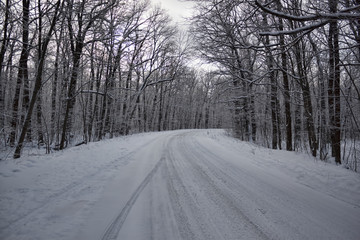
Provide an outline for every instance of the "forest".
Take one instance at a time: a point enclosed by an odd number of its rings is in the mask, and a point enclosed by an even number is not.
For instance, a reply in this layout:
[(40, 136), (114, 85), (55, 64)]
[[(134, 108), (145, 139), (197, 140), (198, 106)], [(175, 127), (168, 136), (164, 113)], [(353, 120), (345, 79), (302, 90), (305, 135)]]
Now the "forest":
[[(237, 138), (274, 149), (305, 152), (324, 161), (332, 160), (357, 172), (360, 158), (360, 0), (261, 0), (254, 1), (232, 0), (197, 0), (193, 16), (188, 21), (190, 26), (187, 31), (176, 25), (166, 11), (146, 0), (5, 0), (0, 2), (0, 150), (12, 151), (13, 158), (19, 158), (24, 148), (41, 148), (48, 153), (68, 147), (139, 132), (202, 128), (227, 128)], [(194, 57), (212, 65), (206, 70), (192, 65)]]

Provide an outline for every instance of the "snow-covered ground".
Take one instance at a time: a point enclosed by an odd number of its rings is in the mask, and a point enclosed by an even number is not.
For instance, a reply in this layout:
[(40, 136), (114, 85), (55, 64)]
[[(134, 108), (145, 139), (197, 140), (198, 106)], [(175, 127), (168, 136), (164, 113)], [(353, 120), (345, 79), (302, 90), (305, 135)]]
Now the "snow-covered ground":
[(304, 154), (266, 149), (228, 137), (223, 130), (183, 130), (165, 132), (140, 134), (79, 146), (49, 155), (26, 154), (18, 160), (9, 159), (0, 162), (0, 239), (28, 240), (57, 239), (95, 240), (124, 239), (138, 240), (147, 239), (324, 239), (360, 239), (360, 175), (338, 166), (318, 161)]

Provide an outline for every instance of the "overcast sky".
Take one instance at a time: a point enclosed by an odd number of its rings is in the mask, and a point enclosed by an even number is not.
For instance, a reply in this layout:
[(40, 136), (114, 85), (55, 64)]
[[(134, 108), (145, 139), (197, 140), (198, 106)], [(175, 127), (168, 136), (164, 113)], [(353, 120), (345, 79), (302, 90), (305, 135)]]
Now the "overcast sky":
[(182, 0), (183, 1), (175, 0), (153, 0), (151, 1), (155, 4), (160, 4), (162, 8), (163, 8), (168, 11), (169, 15), (173, 18), (175, 22), (184, 22), (184, 18), (186, 17), (190, 17), (192, 13), (192, 8), (193, 8), (195, 4), (194, 3), (190, 1), (186, 1)]
[[(196, 2), (181, 0), (151, 0), (153, 4), (160, 4), (163, 9), (167, 10), (172, 19), (176, 22), (177, 22), (186, 28), (188, 23), (184, 18), (189, 17), (191, 17), (195, 3)], [(194, 67), (201, 68), (205, 70), (214, 70), (216, 67), (211, 64), (207, 64), (203, 61), (201, 59), (195, 58), (189, 62)]]

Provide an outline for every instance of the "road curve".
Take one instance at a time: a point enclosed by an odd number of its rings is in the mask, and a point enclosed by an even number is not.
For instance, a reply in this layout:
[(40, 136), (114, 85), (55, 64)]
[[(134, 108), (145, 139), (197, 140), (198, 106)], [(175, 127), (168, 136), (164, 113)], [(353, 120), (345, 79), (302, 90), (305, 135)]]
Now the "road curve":
[[(153, 158), (153, 164), (126, 202), (119, 210), (115, 217), (108, 224), (101, 237), (102, 240), (119, 239), (154, 239), (158, 240), (167, 239), (299, 239), (353, 239), (360, 232), (358, 223), (360, 212), (358, 207), (334, 198), (294, 181), (290, 182), (284, 176), (271, 174), (267, 172), (265, 165), (254, 164), (246, 158), (247, 154), (238, 149), (229, 147), (220, 143), (208, 131), (182, 131), (167, 135), (151, 144), (145, 149), (139, 149), (136, 158)], [(152, 149), (158, 153), (153, 153)]]

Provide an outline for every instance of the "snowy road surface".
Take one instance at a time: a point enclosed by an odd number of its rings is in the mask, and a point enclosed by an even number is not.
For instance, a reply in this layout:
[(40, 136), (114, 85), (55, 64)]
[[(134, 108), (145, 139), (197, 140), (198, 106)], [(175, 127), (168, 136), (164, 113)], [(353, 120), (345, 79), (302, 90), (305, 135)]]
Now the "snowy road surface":
[(129, 239), (133, 240), (152, 239), (159, 240), (180, 239), (348, 239), (360, 240), (360, 175), (343, 168), (317, 161), (304, 154), (266, 149), (232, 139), (221, 130), (184, 130), (169, 132), (142, 134), (100, 142), (74, 148), (48, 156), (38, 156), (32, 153), (16, 161), (8, 160), (0, 162), (0, 239), (22, 240), (27, 239), (63, 239), (92, 240)]

